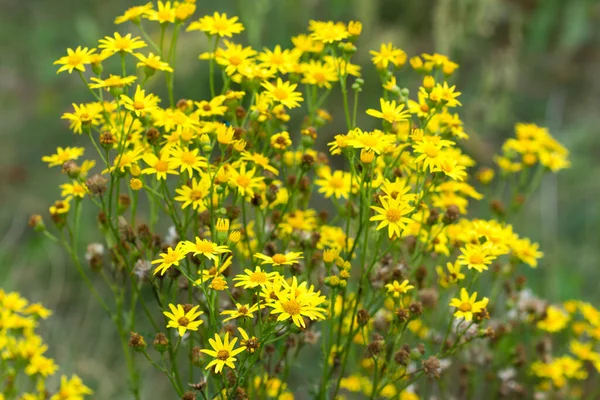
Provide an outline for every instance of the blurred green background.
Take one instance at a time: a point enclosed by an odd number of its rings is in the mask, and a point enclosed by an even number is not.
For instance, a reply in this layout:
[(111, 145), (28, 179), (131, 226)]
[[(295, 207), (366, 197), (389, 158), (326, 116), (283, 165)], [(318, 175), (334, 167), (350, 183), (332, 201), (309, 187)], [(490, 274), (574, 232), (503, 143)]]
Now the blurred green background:
[[(247, 29), (240, 38), (256, 47), (291, 46), (290, 37), (305, 30), (309, 19), (362, 20), (364, 27), (355, 61), (362, 65), (366, 83), (359, 107), (377, 106), (380, 87), (368, 51), (389, 40), (412, 56), (433, 51), (448, 55), (461, 66), (455, 78), (464, 108), (460, 111), (471, 139), (465, 150), (480, 163), (487, 166), (503, 141), (512, 134), (515, 121), (534, 122), (549, 128), (554, 136), (571, 151), (572, 168), (546, 178), (518, 221), (513, 221), (518, 232), (540, 242), (545, 257), (540, 268), (531, 275), (536, 292), (555, 301), (577, 296), (593, 302), (600, 300), (598, 289), (600, 246), (600, 162), (600, 1), (590, 0), (244, 0), (199, 2), (196, 17), (218, 10), (240, 16)], [(86, 145), (85, 137), (73, 136), (60, 116), (75, 103), (91, 100), (76, 75), (57, 74), (52, 62), (62, 56), (66, 47), (95, 46), (98, 39), (117, 30), (138, 33), (132, 25), (113, 26), (112, 21), (128, 7), (140, 4), (129, 0), (0, 0), (0, 259), (0, 287), (18, 290), (33, 301), (41, 301), (56, 313), (41, 329), (64, 373), (78, 372), (96, 391), (96, 399), (128, 398), (116, 331), (81, 284), (74, 267), (59, 247), (35, 235), (26, 225), (28, 215), (38, 211), (47, 219), (47, 208), (59, 195), (62, 178), (40, 161), (41, 156), (53, 153), (57, 146)], [(200, 99), (208, 97), (208, 64), (198, 61), (196, 56), (208, 48), (203, 36), (197, 33), (184, 34), (178, 50), (178, 69), (175, 85), (178, 97)], [(332, 97), (329, 109), (337, 119), (320, 134), (320, 146), (324, 146), (328, 136), (344, 131), (339, 101)], [(397, 83), (416, 91), (415, 75), (405, 69)], [(148, 384), (146, 390), (159, 396), (162, 377)], [(364, 119), (358, 123), (368, 129), (371, 121)], [(85, 240), (96, 238), (84, 230)], [(90, 227), (95, 229), (93, 216), (89, 215)]]

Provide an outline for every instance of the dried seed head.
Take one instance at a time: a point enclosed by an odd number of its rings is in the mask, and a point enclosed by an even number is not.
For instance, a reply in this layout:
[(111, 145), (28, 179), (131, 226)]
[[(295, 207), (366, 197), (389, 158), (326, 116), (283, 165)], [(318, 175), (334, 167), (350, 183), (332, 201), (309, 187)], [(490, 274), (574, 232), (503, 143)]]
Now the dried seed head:
[(440, 367), (440, 362), (436, 357), (432, 356), (427, 359), (422, 361), (422, 365), (424, 373), (427, 375), (431, 378), (434, 378), (439, 379), (440, 375), (441, 368)]
[(86, 185), (93, 196), (101, 196), (105, 192), (107, 188), (106, 183), (107, 185), (107, 179), (98, 174), (96, 174), (86, 180)]
[(131, 331), (130, 336), (129, 346), (133, 348), (134, 350), (139, 351), (143, 351), (146, 347), (147, 345), (144, 339), (140, 334)]
[(365, 309), (362, 309), (358, 311), (357, 316), (357, 320), (360, 326), (364, 326), (369, 323), (370, 316), (369, 312)]
[(166, 351), (169, 345), (169, 341), (164, 333), (157, 333), (153, 342), (153, 346), (155, 350), (162, 353), (162, 352)]

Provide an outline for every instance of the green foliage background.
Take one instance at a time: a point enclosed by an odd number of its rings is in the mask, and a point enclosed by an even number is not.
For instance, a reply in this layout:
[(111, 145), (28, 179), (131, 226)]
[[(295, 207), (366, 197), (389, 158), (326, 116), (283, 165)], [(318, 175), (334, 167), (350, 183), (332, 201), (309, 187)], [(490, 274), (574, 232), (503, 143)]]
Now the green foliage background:
[[(598, 288), (600, 247), (600, 164), (597, 159), (600, 152), (600, 1), (594, 0), (259, 0), (219, 1), (199, 1), (197, 16), (217, 10), (240, 16), (247, 29), (243, 38), (255, 47), (291, 46), (290, 37), (304, 30), (309, 19), (361, 20), (364, 25), (356, 58), (362, 66), (366, 83), (359, 107), (377, 106), (380, 87), (367, 52), (390, 40), (411, 55), (434, 51), (446, 54), (461, 65), (456, 80), (464, 107), (460, 111), (471, 139), (466, 151), (482, 165), (488, 165), (504, 139), (513, 134), (513, 126), (516, 121), (534, 122), (547, 127), (571, 152), (572, 168), (547, 178), (515, 226), (516, 231), (539, 242), (546, 255), (539, 269), (527, 273), (537, 293), (556, 301), (578, 296), (593, 302), (600, 300)], [(120, 349), (115, 329), (90, 297), (62, 250), (32, 233), (26, 226), (27, 217), (36, 211), (47, 217), (47, 208), (59, 195), (57, 170), (49, 170), (39, 159), (59, 146), (87, 144), (85, 138), (73, 136), (60, 116), (74, 103), (90, 101), (77, 76), (56, 75), (52, 62), (62, 55), (66, 47), (95, 46), (97, 39), (118, 29), (135, 31), (132, 26), (113, 26), (114, 17), (136, 3), (130, 0), (0, 0), (0, 288), (18, 290), (33, 301), (41, 301), (56, 313), (41, 329), (64, 373), (76, 371), (96, 390), (96, 399), (127, 399)], [(177, 94), (184, 98), (208, 98), (208, 64), (197, 60), (197, 55), (209, 49), (203, 35), (184, 34), (178, 50), (178, 68), (175, 84)], [(319, 141), (323, 147), (329, 137), (344, 130), (338, 101), (332, 97), (329, 110), (337, 119), (320, 134)], [(415, 75), (406, 69), (397, 82), (416, 92)], [(159, 397), (162, 377), (148, 381), (147, 391)], [(82, 229), (85, 239), (94, 240), (94, 215), (88, 215), (89, 230)], [(358, 123), (368, 129), (371, 122), (365, 118)]]

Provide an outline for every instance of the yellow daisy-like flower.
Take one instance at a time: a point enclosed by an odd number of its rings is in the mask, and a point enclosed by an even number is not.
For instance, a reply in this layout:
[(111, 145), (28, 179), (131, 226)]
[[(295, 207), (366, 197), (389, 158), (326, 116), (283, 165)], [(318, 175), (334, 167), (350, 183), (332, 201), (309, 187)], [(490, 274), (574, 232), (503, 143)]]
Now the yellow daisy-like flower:
[(51, 215), (55, 216), (56, 215), (65, 214), (69, 212), (70, 208), (70, 201), (72, 200), (72, 196), (69, 196), (65, 198), (65, 199), (57, 201), (51, 206), (49, 207), (49, 211)]
[(229, 255), (223, 260), (217, 258), (214, 262), (214, 266), (208, 269), (203, 269), (197, 272), (200, 274), (200, 278), (195, 281), (197, 285), (201, 284), (210, 279), (213, 279), (220, 276), (225, 270), (231, 266), (232, 262), (233, 256)]
[(191, 186), (187, 185), (184, 185), (179, 188), (175, 189), (177, 196), (173, 198), (175, 201), (182, 202), (181, 208), (184, 209), (191, 204), (193, 209), (202, 212), (207, 208), (205, 200), (209, 197), (211, 183), (208, 176), (203, 175), (201, 179), (199, 180), (195, 178), (191, 180)]
[(61, 195), (62, 197), (71, 196), (82, 198), (84, 198), (88, 191), (87, 187), (84, 183), (76, 182), (71, 183), (67, 183), (60, 185), (61, 190), (62, 188)]
[(72, 160), (76, 160), (84, 154), (85, 149), (82, 147), (67, 147), (63, 148), (61, 147), (57, 147), (57, 153), (52, 155), (42, 157), (42, 162), (47, 162), (49, 167), (61, 166), (67, 161)]
[(249, 66), (252, 62), (253, 58), (256, 54), (256, 51), (250, 47), (244, 47), (240, 44), (236, 44), (224, 39), (225, 49), (217, 49), (215, 56), (216, 62), (220, 65), (225, 66), (225, 71), (228, 76), (231, 76)]
[(154, 275), (161, 271), (161, 276), (172, 266), (178, 266), (180, 261), (186, 257), (187, 252), (183, 243), (178, 243), (175, 249), (170, 247), (167, 249), (167, 253), (162, 253), (159, 255), (160, 259), (151, 261), (152, 264), (159, 264), (154, 271)]
[(50, 400), (81, 400), (84, 396), (93, 394), (93, 391), (88, 387), (84, 385), (80, 378), (76, 375), (73, 375), (69, 380), (66, 375), (62, 375), (61, 380), (60, 387), (57, 393), (50, 397)]
[(410, 116), (410, 112), (408, 110), (404, 110), (405, 105), (401, 103), (397, 105), (395, 100), (387, 101), (382, 98), (380, 100), (381, 111), (373, 109), (369, 109), (365, 112), (371, 116), (385, 120), (390, 123), (398, 122), (408, 120)]
[(414, 288), (414, 286), (413, 285), (409, 285), (409, 281), (405, 280), (401, 283), (400, 283), (396, 280), (393, 281), (393, 282), (385, 285), (386, 289), (388, 290), (388, 294), (390, 294), (395, 298), (399, 297), (401, 294), (405, 294), (406, 293), (410, 290)]
[(372, 206), (370, 207), (378, 214), (370, 218), (370, 221), (381, 221), (376, 229), (379, 230), (388, 226), (388, 234), (391, 239), (394, 234), (398, 237), (400, 236), (402, 231), (412, 220), (403, 216), (411, 213), (414, 209), (414, 207), (410, 205), (399, 196), (395, 198), (388, 196), (379, 196), (382, 207)]
[(280, 45), (278, 45), (272, 50), (265, 48), (264, 51), (258, 54), (257, 58), (260, 62), (259, 67), (266, 68), (278, 73), (285, 74), (293, 71), (294, 67), (298, 64), (300, 53), (296, 51), (287, 49), (282, 50)]
[(158, 0), (158, 9), (156, 10), (151, 9), (146, 12), (146, 17), (148, 20), (155, 21), (159, 22), (160, 24), (173, 23), (175, 22), (176, 14), (176, 9), (172, 5), (170, 0), (165, 2)]
[(109, 36), (105, 36), (105, 38), (99, 40), (99, 44), (98, 48), (105, 49), (102, 51), (109, 54), (113, 54), (118, 52), (127, 53), (133, 53), (133, 51), (148, 46), (140, 37), (132, 37), (132, 34), (130, 33), (122, 37), (118, 32), (114, 32), (114, 37)]
[(240, 160), (245, 161), (252, 162), (257, 165), (261, 167), (265, 170), (270, 172), (274, 174), (274, 175), (278, 175), (278, 170), (270, 165), (270, 159), (262, 154), (262, 153), (242, 151)]
[(256, 266), (254, 271), (247, 269), (244, 270), (245, 274), (240, 274), (233, 278), (233, 281), (237, 281), (234, 286), (237, 287), (242, 287), (245, 289), (252, 289), (260, 286), (262, 288), (272, 286), (273, 282), (279, 275), (277, 272), (267, 272), (263, 270), (258, 266)]
[(231, 369), (235, 369), (234, 361), (238, 360), (234, 357), (245, 350), (245, 347), (239, 347), (235, 349), (234, 348), (238, 338), (234, 338), (229, 342), (229, 333), (226, 331), (223, 342), (218, 334), (215, 334), (215, 339), (209, 338), (209, 342), (213, 350), (205, 349), (201, 349), (201, 352), (215, 358), (204, 369), (209, 369), (215, 366), (215, 373), (220, 373), (226, 365)]
[(209, 259), (213, 260), (217, 260), (218, 255), (225, 253), (232, 252), (226, 245), (219, 245), (211, 241), (197, 237), (196, 236), (195, 242), (189, 241), (184, 241), (184, 247), (188, 253), (193, 253), (194, 256), (203, 255)]
[(380, 46), (380, 50), (378, 51), (371, 50), (370, 53), (373, 56), (372, 61), (375, 66), (379, 69), (386, 69), (390, 63), (396, 65), (394, 66), (399, 66), (405, 62), (399, 62), (403, 59), (406, 60), (406, 53), (402, 50), (394, 47), (392, 43), (382, 43)]
[(135, 76), (131, 76), (123, 77), (115, 75), (109, 74), (109, 77), (106, 79), (100, 79), (95, 77), (91, 77), (90, 80), (94, 82), (89, 84), (90, 89), (95, 89), (106, 88), (107, 91), (112, 87), (122, 87), (127, 86), (134, 82), (138, 78)]
[(133, 55), (141, 61), (136, 64), (137, 67), (141, 67), (148, 68), (152, 70), (157, 70), (169, 72), (173, 72), (173, 70), (168, 63), (161, 61), (160, 56), (155, 55), (151, 52), (146, 56), (137, 52)]
[(131, 98), (125, 94), (121, 94), (120, 97), (122, 103), (125, 108), (135, 113), (138, 117), (152, 111), (156, 109), (158, 105), (159, 98), (155, 95), (151, 93), (147, 95), (146, 94), (145, 90), (141, 89), (141, 85), (137, 85), (137, 87), (133, 98)]
[(538, 328), (548, 332), (557, 332), (565, 328), (567, 324), (570, 319), (569, 315), (559, 308), (554, 306), (550, 306), (546, 308), (545, 318), (537, 323)]
[(315, 184), (319, 187), (318, 193), (324, 193), (326, 199), (332, 196), (338, 199), (341, 198), (348, 198), (352, 188), (352, 181), (350, 173), (338, 170), (333, 173), (327, 168), (323, 173), (320, 179), (315, 180)]
[(198, 109), (196, 112), (200, 117), (204, 117), (223, 116), (229, 107), (223, 104), (227, 96), (221, 95), (215, 97), (209, 101), (204, 100), (199, 102), (194, 102)]
[(252, 168), (251, 170), (247, 170), (246, 163), (241, 163), (240, 170), (233, 168), (231, 170), (231, 174), (229, 180), (230, 186), (235, 187), (242, 196), (246, 196), (250, 197), (254, 196), (254, 191), (258, 188), (260, 184), (264, 179), (264, 177), (255, 177), (256, 168)]
[(477, 292), (475, 292), (470, 296), (465, 288), (461, 288), (460, 294), (460, 298), (452, 298), (449, 304), (452, 307), (458, 308), (454, 315), (457, 318), (463, 318), (467, 321), (471, 321), (474, 314), (478, 313), (485, 309), (488, 303), (489, 299), (486, 297), (479, 301), (476, 301), (477, 296)]
[(328, 89), (332, 89), (332, 82), (336, 82), (339, 78), (338, 72), (332, 64), (324, 63), (314, 60), (310, 60), (309, 63), (302, 64), (302, 72), (303, 76), (302, 83), (313, 85), (321, 88), (324, 87)]
[(289, 82), (283, 82), (279, 77), (275, 84), (268, 82), (264, 82), (260, 85), (265, 88), (269, 97), (274, 101), (279, 103), (290, 109), (292, 108), (299, 107), (301, 102), (304, 100), (300, 92), (294, 91), (298, 84), (292, 84)]
[(191, 23), (185, 31), (203, 31), (210, 35), (217, 35), (220, 37), (231, 37), (235, 34), (239, 34), (244, 30), (244, 26), (238, 22), (238, 17), (234, 17), (228, 18), (226, 13), (221, 14), (217, 12), (214, 12), (213, 16), (205, 16), (196, 21)]
[(64, 113), (61, 118), (69, 120), (70, 122), (69, 128), (76, 134), (81, 134), (84, 126), (89, 130), (90, 126), (99, 124), (101, 107), (98, 107), (96, 103), (78, 105), (73, 102), (74, 113)]
[(58, 60), (53, 63), (56, 65), (63, 65), (58, 69), (57, 74), (64, 71), (68, 71), (70, 75), (74, 71), (72, 70), (77, 70), (81, 72), (85, 72), (85, 65), (90, 64), (91, 60), (90, 58), (92, 54), (97, 50), (93, 48), (89, 49), (85, 47), (78, 46), (75, 50), (68, 48), (67, 51), (67, 55), (62, 57)]
[(25, 373), (30, 376), (38, 374), (43, 377), (47, 377), (53, 375), (58, 369), (58, 365), (55, 364), (53, 359), (45, 357), (41, 355), (36, 355), (29, 360), (29, 363), (25, 369)]
[(344, 137), (341, 135), (336, 135), (336, 142), (330, 143), (331, 147), (330, 151), (334, 154), (337, 149), (334, 148), (342, 149), (346, 146), (351, 146), (358, 149), (364, 149), (367, 151), (372, 151), (378, 155), (383, 153), (389, 149), (395, 143), (396, 139), (395, 135), (387, 134), (377, 129), (371, 132), (364, 132), (358, 128), (356, 128)]
[(290, 253), (283, 254), (279, 253), (272, 256), (272, 257), (265, 255), (261, 253), (255, 253), (253, 257), (263, 260), (261, 265), (268, 264), (272, 264), (273, 266), (290, 265), (297, 263), (298, 260), (303, 258), (302, 252), (288, 252)]
[(249, 304), (245, 304), (236, 303), (236, 310), (225, 310), (221, 312), (221, 315), (228, 315), (230, 316), (222, 321), (225, 322), (235, 319), (240, 318), (253, 318), (255, 314), (252, 314), (258, 310), (258, 305), (249, 306)]
[(325, 301), (325, 297), (320, 295), (320, 292), (314, 292), (313, 287), (307, 288), (307, 283), (303, 282), (299, 285), (295, 276), (294, 276), (290, 285), (283, 279), (281, 290), (276, 292), (277, 300), (267, 304), (272, 308), (271, 314), (279, 314), (276, 321), (284, 321), (291, 318), (296, 327), (303, 328), (307, 327), (303, 317), (307, 317), (313, 320), (324, 320), (326, 310), (318, 306)]
[(347, 39), (350, 35), (347, 30), (345, 24), (339, 22), (335, 23), (332, 21), (325, 21), (327, 22), (310, 20), (308, 29), (312, 32), (310, 37), (314, 40), (324, 43), (332, 43)]
[(150, 153), (143, 155), (143, 159), (146, 164), (148, 164), (148, 168), (143, 169), (141, 172), (144, 174), (156, 174), (156, 178), (159, 180), (166, 180), (167, 174), (172, 174), (176, 175), (177, 171), (174, 169), (174, 165), (167, 151), (163, 151), (158, 157), (154, 154)]
[(190, 177), (194, 175), (194, 171), (199, 172), (207, 167), (207, 160), (198, 154), (199, 149), (188, 149), (187, 147), (175, 146), (171, 148), (171, 159), (174, 168), (180, 168), (180, 172), (186, 171)]
[(153, 3), (150, 2), (146, 4), (141, 6), (135, 6), (130, 8), (126, 10), (124, 14), (115, 18), (114, 23), (117, 24), (121, 24), (130, 21), (135, 23), (139, 23), (142, 16), (144, 16), (149, 11), (153, 9)]
[(488, 269), (488, 267), (496, 258), (491, 252), (490, 248), (479, 244), (471, 244), (467, 243), (466, 247), (462, 247), (460, 250), (462, 254), (457, 258), (458, 265), (466, 265), (470, 269), (474, 269), (481, 272)]
[(273, 135), (270, 140), (271, 147), (272, 147), (279, 150), (284, 150), (291, 146), (292, 144), (291, 137), (290, 139), (289, 133), (284, 131)]
[(444, 81), (442, 85), (438, 83), (433, 89), (429, 96), (432, 101), (439, 102), (443, 103), (446, 107), (454, 107), (463, 105), (455, 98), (460, 96), (462, 92), (455, 91), (456, 86), (454, 85), (450, 87), (447, 82)]
[(162, 313), (169, 318), (167, 328), (174, 328), (178, 330), (179, 336), (183, 336), (187, 330), (197, 331), (199, 326), (203, 323), (203, 320), (195, 320), (204, 312), (198, 310), (199, 306), (195, 306), (186, 311), (180, 303), (176, 307), (172, 304), (168, 304), (171, 312), (165, 311)]

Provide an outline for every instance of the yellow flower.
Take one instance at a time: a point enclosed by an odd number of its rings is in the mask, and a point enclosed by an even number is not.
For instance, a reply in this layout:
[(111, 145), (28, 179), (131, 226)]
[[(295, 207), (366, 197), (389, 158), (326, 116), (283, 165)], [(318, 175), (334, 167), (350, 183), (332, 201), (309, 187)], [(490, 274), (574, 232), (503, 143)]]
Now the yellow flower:
[(161, 61), (160, 57), (150, 52), (147, 57), (140, 53), (136, 53), (133, 55), (141, 61), (136, 64), (137, 67), (142, 67), (147, 68), (153, 70), (157, 70), (169, 72), (173, 72), (173, 70), (168, 63)]
[(311, 39), (325, 43), (332, 43), (340, 41), (347, 38), (349, 34), (346, 28), (345, 24), (341, 23), (342, 22), (335, 23), (332, 21), (325, 21), (327, 22), (311, 20), (309, 22), (309, 31), (311, 31)]
[(457, 262), (460, 265), (466, 265), (470, 269), (474, 269), (480, 272), (488, 269), (488, 267), (496, 258), (491, 252), (489, 247), (477, 244), (478, 245), (467, 243), (466, 246), (461, 248), (460, 250), (462, 254), (458, 257)]
[(57, 148), (57, 153), (52, 155), (42, 157), (42, 161), (49, 163), (49, 167), (58, 166), (62, 166), (66, 162), (72, 160), (76, 160), (84, 154), (84, 147), (65, 147), (64, 150), (61, 146)]
[(82, 400), (85, 395), (90, 395), (94, 392), (88, 387), (84, 385), (80, 378), (76, 375), (72, 375), (71, 379), (68, 379), (64, 374), (61, 378), (60, 388), (57, 393), (56, 392), (49, 400)]
[(396, 298), (414, 288), (414, 286), (413, 285), (409, 285), (409, 281), (408, 280), (404, 280), (401, 284), (396, 280), (393, 281), (393, 282), (385, 285), (386, 289), (388, 290), (388, 294), (392, 294), (393, 297)]
[(148, 46), (140, 37), (132, 37), (132, 34), (130, 33), (122, 37), (118, 32), (114, 32), (114, 37), (107, 36), (106, 35), (104, 39), (100, 39), (98, 48), (103, 49), (103, 51), (109, 54), (113, 54), (119, 52), (132, 54), (134, 50), (135, 50)]
[(155, 21), (159, 22), (160, 24), (173, 23), (175, 22), (176, 14), (176, 9), (172, 7), (171, 1), (164, 2), (159, 0), (158, 3), (158, 9), (156, 10), (151, 9), (146, 12), (146, 16), (148, 20)]
[(229, 107), (222, 104), (226, 100), (226, 96), (220, 95), (215, 97), (209, 101), (204, 100), (199, 102), (194, 102), (198, 109), (196, 112), (200, 117), (223, 116)]
[(309, 63), (302, 64), (302, 72), (303, 76), (302, 83), (313, 85), (321, 88), (324, 87), (328, 89), (332, 88), (331, 82), (336, 82), (339, 78), (337, 71), (331, 64), (323, 63), (314, 60), (310, 60)]
[(218, 255), (225, 253), (231, 252), (227, 246), (223, 245), (219, 245), (211, 241), (197, 237), (196, 236), (195, 242), (189, 241), (183, 242), (186, 252), (191, 253), (195, 256), (202, 255), (212, 260), (217, 260)]
[(382, 97), (380, 100), (381, 111), (373, 109), (368, 109), (366, 112), (368, 115), (388, 121), (390, 123), (398, 122), (409, 119), (410, 113), (408, 110), (404, 110), (404, 104), (396, 105), (396, 100), (389, 101), (385, 101)]
[(227, 332), (224, 337), (223, 342), (218, 334), (216, 334), (214, 339), (209, 338), (209, 342), (213, 350), (203, 349), (200, 351), (214, 358), (206, 367), (205, 369), (209, 369), (215, 365), (215, 373), (220, 373), (226, 365), (231, 369), (235, 369), (234, 361), (238, 360), (234, 357), (245, 350), (245, 347), (239, 347), (235, 350), (234, 347), (237, 341), (237, 338), (233, 338), (233, 340), (229, 341), (229, 333)]
[(51, 215), (55, 215), (64, 214), (68, 213), (70, 209), (70, 202), (72, 198), (73, 197), (69, 196), (65, 198), (65, 199), (57, 201), (53, 205), (49, 207), (49, 211)]
[(231, 174), (229, 181), (230, 186), (235, 187), (238, 191), (240, 195), (245, 196), (252, 197), (254, 196), (254, 192), (259, 186), (264, 179), (264, 177), (255, 177), (256, 168), (250, 169), (252, 170), (247, 170), (246, 163), (242, 162), (239, 171), (232, 167)]
[(244, 26), (238, 22), (238, 17), (227, 18), (227, 14), (225, 13), (221, 14), (217, 12), (214, 12), (213, 16), (205, 16), (196, 21), (191, 23), (185, 31), (203, 31), (210, 35), (217, 35), (220, 37), (232, 37), (233, 34), (239, 34), (244, 30)]
[(474, 314), (478, 313), (485, 309), (488, 303), (489, 299), (486, 297), (479, 301), (476, 301), (477, 296), (477, 292), (475, 292), (470, 296), (465, 288), (461, 288), (460, 294), (460, 298), (452, 298), (449, 304), (452, 307), (458, 308), (454, 315), (457, 318), (463, 318), (467, 321), (471, 321)]
[(156, 274), (160, 271), (162, 276), (172, 265), (178, 266), (180, 261), (186, 257), (187, 252), (185, 247), (183, 243), (178, 243), (175, 249), (173, 249), (170, 247), (167, 249), (167, 253), (162, 253), (158, 256), (162, 258), (151, 262), (153, 264), (160, 264), (154, 269), (154, 274)]
[(240, 161), (247, 161), (252, 162), (257, 165), (263, 168), (263, 169), (272, 173), (275, 175), (278, 175), (278, 170), (269, 164), (270, 160), (269, 158), (265, 156), (261, 153), (242, 151)]
[(52, 359), (45, 357), (41, 355), (36, 355), (29, 360), (29, 363), (25, 369), (25, 373), (28, 375), (34, 375), (38, 374), (44, 377), (50, 376), (54, 374), (58, 368)]
[(556, 332), (560, 331), (565, 328), (567, 324), (570, 319), (569, 315), (563, 311), (559, 308), (554, 306), (548, 306), (545, 313), (545, 318), (537, 323), (538, 328), (548, 332)]
[(137, 87), (133, 99), (128, 96), (124, 94), (120, 94), (120, 99), (124, 107), (129, 110), (135, 113), (136, 116), (141, 116), (148, 112), (150, 112), (157, 108), (158, 104), (159, 98), (153, 94), (148, 94), (146, 97), (145, 90), (141, 89), (141, 85), (137, 85)]
[(207, 167), (207, 161), (203, 156), (198, 155), (199, 149), (188, 149), (187, 147), (177, 146), (171, 147), (171, 161), (174, 168), (180, 168), (180, 172), (186, 171), (189, 177), (193, 176), (195, 171), (199, 172), (203, 169)]
[(447, 82), (443, 81), (443, 85), (437, 84), (432, 90), (429, 96), (430, 100), (437, 102), (441, 102), (447, 107), (454, 107), (463, 105), (455, 98), (460, 96), (462, 92), (455, 92), (456, 85), (449, 87)]
[(94, 125), (98, 125), (100, 117), (100, 113), (101, 109), (94, 103), (76, 105), (78, 104), (73, 103), (74, 113), (64, 113), (61, 118), (69, 120), (70, 122), (69, 128), (76, 134), (81, 134), (84, 126), (89, 132), (89, 128)]
[(215, 55), (215, 59), (218, 64), (225, 66), (225, 71), (227, 75), (231, 76), (245, 68), (251, 63), (253, 58), (256, 54), (256, 51), (250, 47), (244, 47), (240, 44), (236, 44), (224, 39), (225, 49), (219, 48)]
[(386, 134), (380, 130), (377, 129), (371, 132), (364, 132), (358, 128), (356, 128), (347, 135), (351, 136), (345, 138), (336, 136), (336, 143), (330, 149), (333, 153), (336, 146), (341, 149), (348, 145), (358, 149), (363, 149), (367, 151), (372, 151), (378, 155), (385, 152), (396, 140), (395, 135)]
[(290, 138), (289, 133), (284, 131), (273, 135), (270, 140), (271, 147), (272, 147), (279, 150), (284, 150), (288, 148), (288, 147), (292, 145), (292, 142)]
[(291, 318), (293, 322), (298, 328), (306, 328), (304, 317), (308, 317), (312, 320), (324, 320), (326, 310), (318, 306), (325, 301), (324, 296), (320, 296), (320, 292), (314, 292), (313, 287), (307, 288), (307, 282), (302, 282), (299, 286), (295, 275), (290, 286), (285, 280), (282, 280), (282, 288), (276, 292), (277, 300), (267, 304), (273, 309), (270, 314), (279, 314), (276, 321), (284, 321)]
[(261, 288), (268, 287), (272, 286), (273, 282), (279, 275), (277, 272), (267, 272), (263, 270), (258, 266), (256, 266), (254, 271), (247, 269), (244, 270), (245, 274), (240, 274), (233, 278), (233, 281), (239, 281), (233, 286), (238, 287), (242, 287), (245, 289), (252, 289), (260, 286)]
[(95, 89), (106, 88), (106, 90), (112, 87), (122, 87), (127, 86), (134, 82), (137, 78), (136, 76), (132, 76), (122, 77), (110, 74), (109, 73), (109, 78), (103, 80), (95, 77), (91, 77), (90, 80), (94, 82), (89, 84), (89, 89)]
[(286, 49), (282, 51), (281, 47), (278, 45), (272, 50), (265, 48), (264, 51), (258, 54), (257, 58), (260, 62), (259, 66), (265, 68), (269, 69), (274, 72), (285, 74), (293, 71), (294, 67), (298, 64), (298, 60), (301, 53), (293, 50)]
[(143, 187), (143, 183), (140, 179), (136, 178), (132, 178), (129, 184), (131, 189), (135, 191), (141, 190)]
[(207, 175), (203, 175), (201, 179), (199, 180), (195, 178), (191, 180), (191, 186), (187, 185), (184, 185), (179, 188), (175, 189), (177, 196), (173, 198), (175, 201), (182, 202), (181, 208), (184, 209), (191, 204), (193, 209), (200, 212), (204, 211), (207, 207), (205, 203), (206, 198), (210, 195), (210, 180)]
[(381, 221), (376, 229), (379, 230), (388, 226), (388, 234), (391, 239), (394, 234), (398, 237), (400, 237), (402, 231), (412, 220), (404, 216), (410, 213), (415, 209), (411, 206), (399, 196), (395, 198), (388, 196), (379, 196), (382, 207), (372, 206), (370, 207), (378, 214), (370, 218), (370, 221)]
[(74, 69), (81, 72), (85, 72), (85, 65), (91, 63), (90, 58), (92, 54), (97, 50), (93, 48), (89, 50), (87, 47), (81, 48), (83, 47), (79, 46), (74, 50), (70, 48), (67, 49), (67, 55), (62, 57), (58, 60), (53, 63), (56, 65), (63, 65), (58, 69), (57, 74), (64, 71), (68, 71), (70, 75)]
[(275, 84), (275, 85), (269, 82), (264, 82), (260, 85), (265, 88), (269, 97), (274, 101), (278, 102), (288, 108), (292, 108), (299, 107), (303, 99), (301, 93), (294, 91), (298, 84), (292, 84), (289, 82), (283, 82), (279, 77)]
[(135, 6), (127, 9), (123, 15), (116, 17), (114, 24), (121, 24), (125, 22), (130, 21), (136, 23), (136, 24), (140, 22), (140, 18), (153, 8), (153, 3), (150, 2), (146, 4), (141, 6)]
[(253, 257), (263, 260), (261, 265), (268, 264), (272, 264), (273, 266), (290, 265), (297, 263), (298, 260), (303, 258), (302, 252), (288, 252), (290, 253), (283, 254), (279, 253), (272, 256), (272, 257), (265, 255), (261, 253), (255, 253)]
[(165, 311), (162, 313), (169, 318), (167, 328), (174, 328), (178, 330), (179, 336), (183, 336), (187, 330), (197, 331), (199, 326), (204, 322), (201, 320), (195, 320), (204, 312), (198, 310), (199, 306), (195, 306), (186, 311), (180, 303), (176, 307), (172, 304), (168, 304), (171, 312)]
[(165, 150), (163, 153), (159, 154), (160, 158), (155, 155), (156, 154), (148, 153), (142, 157), (145, 163), (148, 164), (148, 168), (143, 169), (142, 172), (144, 174), (156, 174), (156, 178), (159, 180), (166, 180), (167, 174), (177, 174), (177, 172), (174, 168), (174, 164), (171, 158), (168, 154)]
[(314, 182), (319, 188), (318, 193), (324, 193), (326, 199), (333, 195), (336, 199), (343, 198), (348, 198), (352, 188), (351, 174), (343, 171), (335, 171), (332, 175), (328, 167), (327, 167), (321, 176), (322, 177)]
[(390, 63), (395, 64), (400, 62), (396, 60), (402, 60), (402, 56), (404, 56), (404, 61), (406, 58), (406, 53), (402, 50), (394, 47), (392, 43), (381, 43), (379, 51), (375, 51), (371, 50), (370, 53), (373, 56), (372, 61), (375, 66), (379, 69), (386, 69)]
[(63, 197), (72, 196), (82, 198), (88, 193), (88, 189), (86, 185), (82, 183), (74, 181), (73, 183), (66, 183), (59, 186), (62, 190), (61, 195)]
[(251, 318), (255, 317), (253, 313), (258, 310), (258, 305), (251, 306), (248, 304), (244, 304), (236, 303), (236, 310), (225, 310), (221, 312), (221, 315), (228, 315), (230, 316), (222, 321), (225, 322), (242, 317)]

